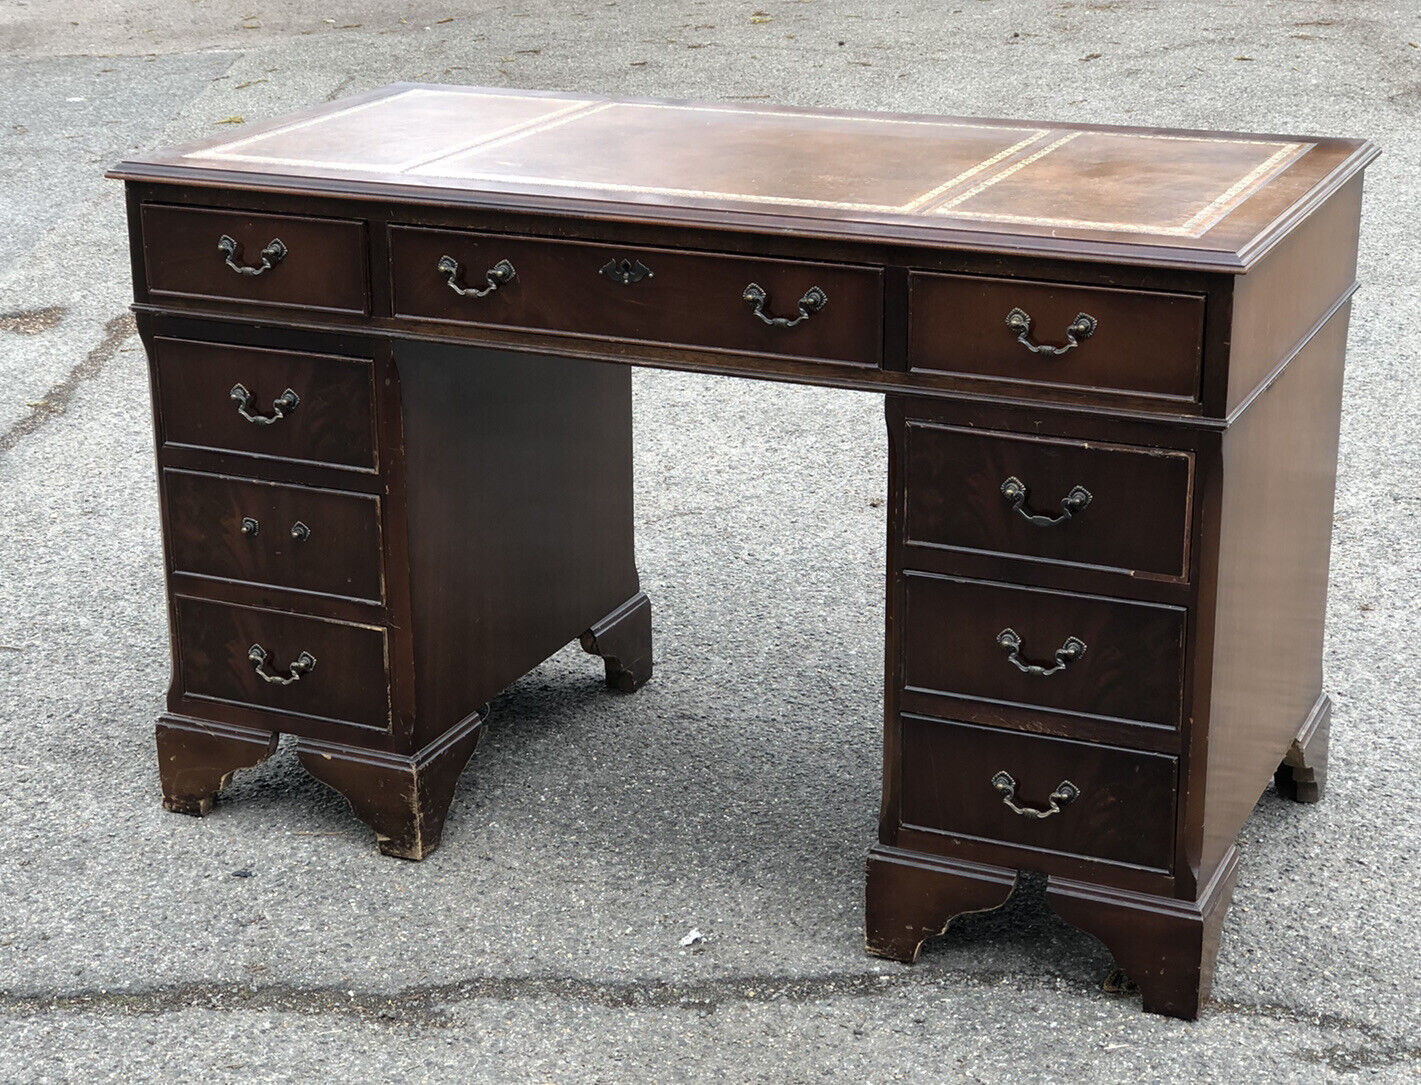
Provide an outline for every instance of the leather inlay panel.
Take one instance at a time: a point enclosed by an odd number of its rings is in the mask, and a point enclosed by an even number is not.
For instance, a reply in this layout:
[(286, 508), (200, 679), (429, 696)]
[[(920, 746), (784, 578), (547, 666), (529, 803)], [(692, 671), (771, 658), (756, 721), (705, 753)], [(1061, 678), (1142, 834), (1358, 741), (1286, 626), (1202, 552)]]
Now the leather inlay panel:
[(1096, 256), (1237, 271), (1254, 260), (1293, 225), (1318, 187), (1340, 183), (1376, 156), (1374, 146), (1354, 140), (802, 109), (769, 105), (608, 99), (560, 93), (403, 83), (375, 90), (252, 127), (237, 138), (214, 139), (124, 162), (110, 176), (225, 185), (259, 175), (268, 190), (339, 190), (377, 196), (394, 184), (415, 198), (522, 212), (539, 209), (579, 215), (627, 214), (694, 225), (812, 229), (817, 234), (960, 243), (1023, 255), (1069, 252), (1081, 242)]
[(1165, 234), (1187, 237), (1199, 237), (1256, 189), (1312, 145), (1307, 143), (1142, 133), (1072, 132), (1060, 134), (1028, 156), (991, 174), (972, 187), (933, 205), (932, 213), (1039, 226)]

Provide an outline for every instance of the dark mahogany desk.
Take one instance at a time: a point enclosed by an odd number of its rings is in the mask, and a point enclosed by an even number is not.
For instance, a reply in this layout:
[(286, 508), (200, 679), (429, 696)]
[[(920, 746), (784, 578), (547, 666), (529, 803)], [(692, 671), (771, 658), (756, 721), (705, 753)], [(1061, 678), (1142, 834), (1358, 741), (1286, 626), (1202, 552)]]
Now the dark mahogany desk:
[(436, 847), (456, 780), (478, 743), (488, 700), (573, 638), (604, 659), (609, 686), (631, 692), (652, 675), (650, 607), (633, 562), (630, 364), (884, 391), (890, 452), (883, 806), (867, 887), (868, 951), (907, 962), (957, 914), (999, 906), (1024, 868), (1048, 873), (1050, 904), (1069, 922), (1100, 937), (1141, 988), (1146, 1010), (1194, 1018), (1206, 996), (1238, 861), (1234, 838), (1270, 778), (1298, 801), (1316, 801), (1323, 785), (1329, 717), (1321, 660), (1343, 359), (1356, 260), (1362, 173), (1376, 149), (1358, 141), (822, 112), (400, 85), (115, 167), (127, 186), (138, 325), (150, 358), (168, 578), (174, 678), (156, 736), (166, 806), (201, 815), (236, 769), (260, 763), (289, 732), (307, 769), (345, 795), (388, 854), (419, 859)]

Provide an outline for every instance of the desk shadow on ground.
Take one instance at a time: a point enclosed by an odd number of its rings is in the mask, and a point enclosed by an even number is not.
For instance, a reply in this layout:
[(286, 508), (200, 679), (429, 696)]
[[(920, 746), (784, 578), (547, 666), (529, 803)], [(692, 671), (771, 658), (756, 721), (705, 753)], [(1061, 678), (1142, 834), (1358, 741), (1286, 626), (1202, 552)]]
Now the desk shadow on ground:
[[(1061, 986), (1098, 991), (1113, 962), (1102, 944), (1062, 923), (1044, 902), (1045, 877), (1024, 872), (1011, 899), (997, 911), (959, 916), (942, 936), (930, 941), (911, 971), (863, 952), (864, 856), (875, 835), (881, 749), (874, 740), (845, 760), (862, 763), (854, 773), (831, 773), (835, 756), (810, 756), (807, 771), (771, 773), (767, 767), (805, 759), (802, 738), (744, 717), (725, 721), (729, 729), (759, 732), (756, 755), (733, 766), (716, 760), (720, 741), (700, 730), (695, 713), (681, 714), (681, 690), (647, 687), (632, 696), (657, 701), (637, 706), (602, 687), (600, 662), (571, 647), (509, 689), (491, 705), (490, 731), (458, 785), (438, 858), (445, 869), (461, 868), (470, 889), (490, 876), (530, 879), (526, 887), (506, 886), (515, 899), (526, 893), (558, 894), (559, 888), (540, 877), (560, 864), (603, 872), (576, 892), (602, 892), (609, 871), (619, 872), (616, 898), (602, 905), (605, 913), (643, 924), (649, 916), (618, 913), (678, 900), (714, 900), (716, 909), (747, 907), (746, 914), (727, 918), (742, 951), (772, 954), (788, 925), (800, 928), (813, 957), (792, 967), (839, 974), (888, 971), (932, 983), (969, 973), (1025, 990)], [(373, 878), (408, 877), (411, 865), (377, 855), (370, 830), (355, 819), (343, 798), (305, 774), (285, 739), (282, 752), (262, 769), (239, 775), (228, 797), (231, 806), (280, 818), (300, 835), (325, 836), (314, 847), (353, 846), (367, 852)], [(514, 849), (529, 861), (513, 872), (498, 859)], [(755, 968), (753, 960), (732, 952), (727, 959), (736, 972)], [(647, 897), (622, 898), (626, 886), (653, 886)], [(871, 714), (862, 730), (877, 733), (879, 716)]]

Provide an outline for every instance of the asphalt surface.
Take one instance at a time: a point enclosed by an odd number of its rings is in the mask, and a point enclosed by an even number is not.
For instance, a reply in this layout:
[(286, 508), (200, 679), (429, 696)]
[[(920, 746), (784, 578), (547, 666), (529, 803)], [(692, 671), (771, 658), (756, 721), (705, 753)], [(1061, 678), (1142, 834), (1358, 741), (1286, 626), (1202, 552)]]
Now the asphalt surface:
[[(1421, 1067), (1421, 808), (1417, 511), (1421, 112), (1421, 10), (1408, 3), (903, 2), (531, 2), (484, 7), (350, 2), (334, 17), (314, 5), (13, 1), (0, 8), (0, 953), (0, 1079), (7, 1081), (885, 1081), (1403, 1080)], [(862, 954), (863, 853), (874, 836), (880, 759), (884, 424), (877, 396), (653, 372), (636, 374), (639, 565), (655, 608), (656, 680), (631, 698), (603, 690), (599, 662), (571, 646), (505, 693), (454, 801), (441, 850), (421, 865), (383, 859), (341, 799), (304, 775), (289, 750), (237, 780), (210, 818), (186, 819), (161, 811), (151, 733), (169, 675), (146, 369), (124, 309), (131, 296), (120, 186), (100, 174), (129, 149), (216, 134), (303, 105), (400, 79), (967, 114), (1369, 136), (1386, 152), (1368, 173), (1360, 275), (1349, 349), (1325, 678), (1335, 700), (1330, 795), (1312, 808), (1265, 795), (1241, 836), (1241, 870), (1206, 1017), (1194, 1025), (1142, 1015), (1136, 998), (1102, 991), (1111, 960), (1101, 945), (1050, 917), (1032, 880), (1001, 913), (966, 918), (909, 969)]]

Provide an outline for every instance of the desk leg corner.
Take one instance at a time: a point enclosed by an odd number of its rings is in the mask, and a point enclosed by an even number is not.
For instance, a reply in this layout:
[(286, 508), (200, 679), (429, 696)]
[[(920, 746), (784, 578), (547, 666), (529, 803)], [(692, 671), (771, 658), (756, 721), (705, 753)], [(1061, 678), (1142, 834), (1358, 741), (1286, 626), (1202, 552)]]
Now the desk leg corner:
[(1016, 886), (1017, 871), (930, 855), (925, 855), (881, 844), (870, 849), (867, 865), (866, 914), (866, 951), (871, 955), (911, 964), (917, 959), (925, 940), (943, 934), (953, 919), (966, 913), (995, 910), (1006, 902)]
[(375, 831), (379, 850), (387, 856), (422, 861), (439, 846), (447, 814), (459, 779), (482, 737), (488, 706), (484, 706), (413, 757), (302, 738), (296, 750), (301, 763), (311, 775), (346, 798), (357, 818)]
[(277, 733), (206, 721), (165, 713), (159, 717), (156, 726), (156, 743), (164, 807), (171, 812), (202, 816), (211, 811), (217, 794), (228, 785), (236, 771), (260, 765), (275, 752), (279, 737)]
[(1330, 732), (1331, 702), (1329, 697), (1323, 693), (1318, 699), (1275, 772), (1275, 785), (1280, 795), (1299, 803), (1317, 803), (1325, 793)]
[(626, 693), (634, 692), (651, 679), (652, 671), (651, 602), (644, 592), (638, 593), (580, 635), (581, 647), (588, 653), (601, 656), (605, 663), (607, 687)]

